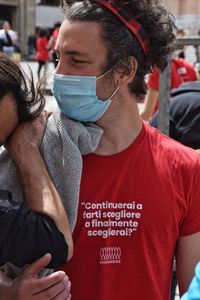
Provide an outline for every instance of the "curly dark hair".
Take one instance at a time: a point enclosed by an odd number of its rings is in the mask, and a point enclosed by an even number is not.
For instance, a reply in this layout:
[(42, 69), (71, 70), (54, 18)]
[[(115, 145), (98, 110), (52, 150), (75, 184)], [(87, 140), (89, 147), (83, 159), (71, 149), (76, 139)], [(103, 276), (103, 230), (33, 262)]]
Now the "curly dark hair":
[(20, 122), (30, 121), (31, 120), (40, 114), (44, 107), (45, 101), (43, 96), (40, 91), (35, 89), (32, 72), (30, 70), (30, 79), (27, 76), (17, 63), (16, 63), (11, 59), (4, 54), (0, 52), (0, 102), (4, 96), (9, 93), (12, 93), (16, 102), (18, 115)]
[(161, 0), (112, 0), (118, 7), (121, 6), (126, 7), (133, 12), (136, 17), (138, 22), (142, 25), (145, 30), (150, 41), (150, 46), (147, 55), (145, 55), (137, 39), (113, 13), (103, 6), (92, 0), (76, 1), (78, 0), (61, 0), (60, 4), (64, 12), (67, 19), (73, 21), (79, 21), (96, 22), (101, 23), (103, 29), (102, 32), (102, 37), (106, 44), (108, 49), (107, 65), (106, 66), (105, 71), (117, 65), (124, 68), (129, 68), (129, 61), (130, 57), (134, 57), (138, 63), (138, 67), (135, 78), (129, 86), (131, 92), (135, 93), (138, 96), (146, 93), (145, 75), (153, 70), (156, 65), (162, 71), (166, 66), (167, 62), (175, 46), (175, 29), (176, 29), (174, 17), (166, 8)]

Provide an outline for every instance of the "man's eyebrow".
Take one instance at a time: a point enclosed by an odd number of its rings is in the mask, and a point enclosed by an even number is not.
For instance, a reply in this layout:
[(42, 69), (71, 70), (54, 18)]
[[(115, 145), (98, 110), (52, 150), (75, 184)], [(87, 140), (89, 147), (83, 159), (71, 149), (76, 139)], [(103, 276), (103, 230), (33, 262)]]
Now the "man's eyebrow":
[[(67, 50), (63, 52), (65, 53), (63, 54), (70, 55), (75, 55), (80, 56), (85, 58), (89, 58), (88, 54), (86, 53), (75, 50)], [(58, 54), (61, 52), (57, 49), (55, 49), (55, 52)]]

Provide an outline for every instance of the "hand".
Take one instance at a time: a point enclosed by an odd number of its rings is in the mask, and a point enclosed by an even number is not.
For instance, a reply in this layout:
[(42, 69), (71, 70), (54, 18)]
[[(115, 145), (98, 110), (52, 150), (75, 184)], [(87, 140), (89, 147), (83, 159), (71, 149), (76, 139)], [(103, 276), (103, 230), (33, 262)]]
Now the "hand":
[(5, 286), (2, 290), (1, 299), (4, 300), (51, 300), (71, 300), (70, 288), (71, 290), (71, 284), (66, 274), (62, 271), (57, 271), (52, 274), (42, 278), (38, 278), (37, 273), (43, 268), (48, 265), (51, 259), (51, 254), (46, 254), (25, 269), (24, 272), (13, 281), (10, 286)]
[(43, 111), (38, 117), (33, 120), (32, 121), (21, 124), (16, 128), (8, 140), (5, 145), (10, 155), (13, 159), (18, 165), (22, 163), (27, 158), (30, 162), (30, 157), (28, 158), (29, 152), (31, 155), (31, 150), (38, 150), (39, 152), (39, 147), (43, 138), (44, 134), (46, 128), (47, 120), (51, 113), (49, 113), (45, 111)]

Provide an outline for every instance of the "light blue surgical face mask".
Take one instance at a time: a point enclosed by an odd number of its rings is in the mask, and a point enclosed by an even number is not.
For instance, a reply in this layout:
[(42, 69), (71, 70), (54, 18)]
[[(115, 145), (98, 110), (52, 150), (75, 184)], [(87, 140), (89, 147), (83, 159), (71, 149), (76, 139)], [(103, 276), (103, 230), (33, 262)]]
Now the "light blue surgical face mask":
[(96, 80), (104, 76), (112, 70), (109, 71), (97, 78), (96, 76), (73, 76), (69, 75), (53, 74), (53, 81), (52, 90), (53, 94), (57, 101), (59, 107), (61, 111), (67, 116), (75, 120), (82, 122), (95, 122), (100, 119), (110, 105), (113, 96), (117, 92), (118, 87), (114, 92), (107, 100), (99, 100), (96, 94)]

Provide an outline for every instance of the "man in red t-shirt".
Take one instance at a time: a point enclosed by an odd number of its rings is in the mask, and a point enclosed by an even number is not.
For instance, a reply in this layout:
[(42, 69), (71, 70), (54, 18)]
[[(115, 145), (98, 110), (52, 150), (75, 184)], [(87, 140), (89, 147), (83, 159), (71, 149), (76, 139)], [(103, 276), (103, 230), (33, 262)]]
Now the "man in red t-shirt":
[(133, 300), (169, 300), (174, 255), (176, 255), (180, 294), (185, 292), (193, 276), (195, 265), (200, 259), (200, 224), (199, 220), (200, 210), (200, 166), (199, 157), (196, 152), (163, 135), (141, 120), (138, 112), (136, 100), (137, 96), (145, 93), (145, 76), (153, 64), (162, 70), (175, 43), (173, 32), (175, 28), (174, 20), (164, 7), (156, 0), (132, 1), (121, 1), (120, 5), (102, 0), (73, 2), (66, 0), (63, 4), (66, 17), (60, 28), (56, 45), (56, 50), (60, 59), (53, 78), (53, 92), (62, 113), (78, 122), (94, 122), (104, 130), (95, 152), (83, 156), (83, 164), (79, 202), (72, 205), (77, 214), (75, 229), (73, 233), (74, 255), (64, 268), (72, 283), (72, 300), (114, 300), (118, 299)]
[[(76, 225), (73, 233), (74, 249), (74, 256), (64, 268), (72, 282), (72, 300), (114, 300), (118, 299), (133, 300), (169, 300), (174, 254), (177, 258), (177, 268), (179, 279), (180, 293), (184, 294), (192, 278), (195, 265), (200, 259), (200, 224), (199, 220), (200, 210), (200, 162), (197, 153), (168, 138), (142, 121), (138, 113), (136, 98), (145, 92), (145, 74), (154, 65), (163, 70), (175, 42), (174, 32), (175, 26), (174, 20), (163, 5), (156, 0), (130, 1), (119, 1), (91, 0), (77, 1), (65, 0), (64, 5), (66, 17), (59, 31), (56, 48), (59, 58), (59, 62), (53, 77), (53, 92), (62, 113), (76, 121), (97, 123), (90, 127), (102, 133), (97, 147), (94, 153), (87, 154), (84, 151), (79, 200), (75, 194), (73, 203), (66, 199), (66, 207), (72, 211)], [(60, 160), (60, 172), (64, 178), (68, 163), (63, 154), (66, 149), (62, 149)], [(83, 124), (73, 122), (76, 136), (78, 124), (86, 138), (89, 134)], [(64, 138), (64, 122), (58, 124), (59, 134)], [(71, 160), (78, 158), (72, 151), (69, 156)], [(84, 146), (84, 136), (77, 143)], [(47, 293), (47, 298), (56, 299), (52, 294)], [(64, 181), (55, 179), (60, 187)], [(71, 176), (78, 177), (78, 172), (73, 172)], [(55, 139), (53, 130), (50, 138)], [(55, 142), (54, 154), (58, 149)], [(68, 181), (68, 189), (73, 188)], [(39, 299), (36, 294), (31, 299)], [(70, 143), (75, 143), (76, 137)]]
[[(198, 79), (194, 66), (182, 58), (174, 58), (172, 59), (171, 68), (171, 89), (173, 89), (179, 87), (182, 83), (190, 81), (195, 81)], [(144, 106), (144, 108), (141, 114), (142, 118), (147, 121), (148, 121), (157, 110), (158, 108), (158, 100), (159, 84), (160, 72), (158, 68), (156, 68), (154, 72), (149, 75), (148, 82), (148, 90), (147, 95), (145, 99)]]

